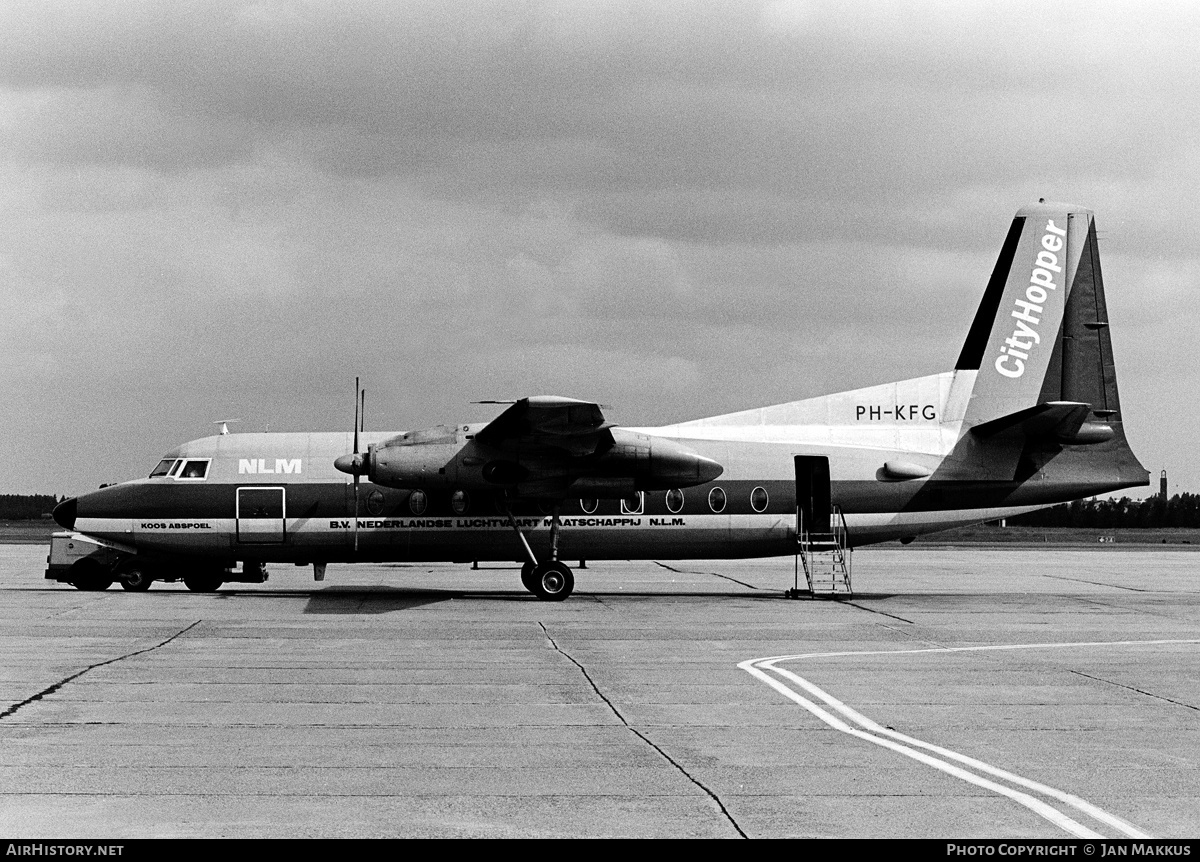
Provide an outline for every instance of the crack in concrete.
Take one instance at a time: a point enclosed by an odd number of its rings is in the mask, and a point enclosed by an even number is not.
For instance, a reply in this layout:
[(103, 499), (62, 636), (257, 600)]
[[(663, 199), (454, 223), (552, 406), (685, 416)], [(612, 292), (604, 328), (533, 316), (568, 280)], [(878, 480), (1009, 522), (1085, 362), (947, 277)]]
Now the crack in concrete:
[(168, 644), (199, 624), (203, 620), (197, 620), (191, 624), (160, 643), (153, 646), (134, 651), (114, 658), (91, 665), (78, 672), (67, 677), (24, 700), (12, 706), (0, 713), (0, 719), (6, 719), (28, 704), (38, 701), (56, 692), (68, 683), (82, 676), (91, 670), (148, 652), (156, 650)]
[(756, 586), (716, 572), (712, 572), (685, 570), (681, 570), (670, 566), (658, 561), (652, 561), (657, 565), (672, 572), (684, 574), (709, 575), (725, 579), (753, 590), (762, 590), (762, 588)]
[(1083, 579), (1065, 576), (1051, 575), (1044, 575), (1044, 577), (1061, 580), (1108, 587), (1118, 589), (1142, 593), (1149, 592), (1157, 592), (1140, 588)]
[(880, 610), (864, 606), (848, 600), (842, 603), (858, 609), (888, 617), (908, 624), (915, 624), (914, 621), (906, 619), (897, 615)]
[(719, 797), (710, 789), (690, 773), (677, 761), (640, 731), (629, 723), (613, 702), (602, 693), (584, 666), (557, 644), (544, 625), (539, 620), (538, 624), (551, 647), (577, 667), (598, 697), (603, 701), (624, 726), (651, 748), (712, 800), (741, 838), (748, 837), (730, 813)]
[(1149, 692), (1133, 686), (1127, 685), (1072, 669), (1070, 672), (1092, 680), (1101, 682), (1146, 696), (1152, 698), (1157, 699), (1193, 710), (1200, 711), (1200, 706), (1198, 706)]

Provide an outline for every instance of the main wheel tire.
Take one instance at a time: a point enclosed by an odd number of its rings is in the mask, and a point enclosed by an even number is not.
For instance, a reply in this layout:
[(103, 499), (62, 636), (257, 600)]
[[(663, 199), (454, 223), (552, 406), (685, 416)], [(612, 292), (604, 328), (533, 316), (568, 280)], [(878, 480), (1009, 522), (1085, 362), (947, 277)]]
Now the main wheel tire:
[(183, 580), (185, 585), (190, 591), (208, 593), (215, 592), (222, 586), (223, 582), (218, 576), (203, 574), (192, 574), (184, 577)]
[(534, 594), (542, 601), (563, 601), (572, 593), (574, 586), (574, 578), (571, 569), (561, 562), (550, 562), (541, 564), (533, 569), (532, 576)]
[(109, 571), (93, 560), (80, 560), (73, 565), (70, 572), (71, 576), (70, 583), (78, 589), (84, 591), (105, 591), (113, 584), (113, 579)]
[(536, 595), (535, 582), (533, 576), (534, 566), (531, 562), (527, 562), (522, 565), (521, 574), (521, 583), (527, 591)]
[(120, 566), (117, 571), (123, 590), (136, 592), (148, 590), (154, 579), (149, 568), (143, 563), (135, 561), (127, 561)]

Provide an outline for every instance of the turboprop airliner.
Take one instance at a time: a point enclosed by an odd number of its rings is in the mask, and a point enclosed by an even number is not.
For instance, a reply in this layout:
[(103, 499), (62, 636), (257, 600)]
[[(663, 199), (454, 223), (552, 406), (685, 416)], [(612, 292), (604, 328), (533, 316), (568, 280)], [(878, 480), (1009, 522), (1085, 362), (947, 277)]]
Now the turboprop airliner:
[(660, 427), (616, 427), (596, 403), (557, 396), (533, 396), (508, 402), (493, 420), (401, 432), (362, 433), (357, 415), (352, 431), (329, 433), (224, 433), (186, 443), (167, 453), (147, 477), (113, 485), (59, 504), (53, 518), (69, 532), (56, 534), (46, 577), (86, 589), (147, 589), (154, 580), (182, 580), (192, 590), (211, 591), (228, 582), (263, 582), (266, 562), (312, 565), (319, 581), (329, 563), (400, 561), (517, 561), (525, 588), (542, 600), (563, 600), (573, 591), (574, 572), (563, 560), (737, 558), (794, 555), (798, 545), (837, 536), (838, 546), (851, 548), (1009, 516), (1070, 500), (1148, 483), (1150, 477), (1127, 445), (1120, 408), (1093, 213), (1077, 206), (1040, 201), (1016, 213), (953, 369), (943, 373)]

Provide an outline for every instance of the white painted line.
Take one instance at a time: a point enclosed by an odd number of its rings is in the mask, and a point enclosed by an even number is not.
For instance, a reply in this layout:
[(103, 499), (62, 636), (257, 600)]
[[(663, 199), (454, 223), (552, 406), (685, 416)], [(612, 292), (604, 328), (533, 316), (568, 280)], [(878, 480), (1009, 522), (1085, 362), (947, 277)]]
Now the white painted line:
[[(1087, 838), (1103, 837), (1047, 803), (1021, 791), (1000, 784), (947, 762), (951, 760), (1064, 803), (1131, 838), (1145, 839), (1151, 837), (1136, 827), (1077, 796), (998, 768), (979, 760), (883, 727), (835, 698), (811, 682), (788, 670), (777, 667), (775, 663), (802, 659), (865, 656), (1091, 647), (1198, 644), (1200, 639), (1050, 643), (871, 651), (849, 651), (799, 654), (752, 659), (739, 663), (738, 667), (763, 681), (837, 730), (895, 751), (960, 779), (1008, 797), (1038, 814), (1076, 837)], [(853, 727), (766, 672), (777, 674), (820, 700), (863, 729)], [(931, 756), (916, 749), (933, 752), (948, 760)]]
[(1027, 794), (1004, 786), (946, 762), (889, 739), (879, 737), (850, 726), (753, 665), (755, 660), (750, 660), (737, 665), (765, 682), (815, 715), (832, 727), (842, 732), (897, 752), (963, 780), (1007, 797), (1028, 808), (1078, 838), (1102, 838), (1103, 836), (1089, 829), (1046, 803)]
[(995, 767), (973, 758), (958, 753), (905, 735), (881, 726), (833, 698), (813, 684), (789, 671), (768, 664), (770, 669), (790, 679), (823, 700), (866, 729), (936, 753), (969, 766), (977, 770), (1056, 799), (1113, 827), (1128, 837), (1145, 839), (1150, 837), (1130, 824), (1075, 796)]
[(778, 662), (814, 658), (908, 655), (926, 653), (944, 653), (1046, 649), (1079, 647), (1173, 645), (1200, 644), (1200, 638), (1191, 639), (1134, 640), (1097, 642), (1060, 642), (1021, 644), (989, 645), (962, 647), (939, 647), (902, 650), (844, 651), (797, 654), (752, 659), (751, 662)]

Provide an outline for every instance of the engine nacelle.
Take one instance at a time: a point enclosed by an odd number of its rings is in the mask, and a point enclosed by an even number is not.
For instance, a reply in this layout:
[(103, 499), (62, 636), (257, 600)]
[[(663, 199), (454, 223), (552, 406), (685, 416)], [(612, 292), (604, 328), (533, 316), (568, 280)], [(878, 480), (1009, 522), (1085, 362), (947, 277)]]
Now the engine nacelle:
[(614, 445), (596, 458), (596, 470), (585, 475), (601, 478), (627, 478), (635, 480), (637, 490), (661, 490), (694, 486), (714, 480), (723, 473), (723, 466), (672, 440), (638, 433), (614, 427), (610, 431)]
[(423, 443), (414, 445), (393, 445), (371, 446), (365, 458), (365, 473), (371, 482), (385, 487), (404, 488), (432, 488), (458, 485), (458, 456), (462, 447), (455, 443)]

